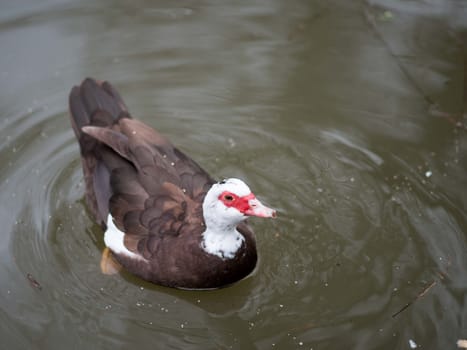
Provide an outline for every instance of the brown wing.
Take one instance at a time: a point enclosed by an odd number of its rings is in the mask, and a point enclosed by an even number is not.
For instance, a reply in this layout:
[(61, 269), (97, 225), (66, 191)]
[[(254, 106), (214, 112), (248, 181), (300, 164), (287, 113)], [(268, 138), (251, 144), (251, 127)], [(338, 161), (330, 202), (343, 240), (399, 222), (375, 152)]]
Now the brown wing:
[(164, 137), (144, 124), (133, 119), (121, 118), (112, 128), (88, 126), (83, 128), (84, 132), (109, 147), (101, 153), (100, 160), (109, 171), (110, 189), (109, 210), (118, 228), (125, 233), (125, 245), (129, 250), (140, 253), (144, 258), (149, 258), (156, 253), (161, 239), (168, 236), (177, 236), (185, 232), (199, 231), (203, 222), (201, 206), (205, 195), (214, 182), (202, 168), (176, 148)]
[(86, 185), (86, 196), (89, 207), (95, 218), (104, 228), (108, 213), (111, 213), (118, 228), (126, 233), (125, 244), (132, 251), (139, 251), (146, 256), (156, 250), (156, 244), (162, 237), (178, 235), (189, 230), (190, 226), (200, 228), (202, 221), (201, 204), (207, 191), (214, 181), (201, 167), (173, 146), (166, 138), (150, 127), (138, 121), (131, 119), (125, 104), (116, 90), (107, 82), (101, 82), (87, 77), (81, 85), (72, 88), (69, 101), (72, 125), (80, 145)]

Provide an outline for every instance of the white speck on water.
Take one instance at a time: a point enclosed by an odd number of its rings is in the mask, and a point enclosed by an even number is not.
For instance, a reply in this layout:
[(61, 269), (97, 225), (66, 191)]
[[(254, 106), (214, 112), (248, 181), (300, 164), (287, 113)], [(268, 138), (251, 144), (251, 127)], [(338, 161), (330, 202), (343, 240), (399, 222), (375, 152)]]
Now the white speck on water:
[(296, 280), (294, 282), (295, 285), (298, 285), (299, 282)]
[(411, 339), (409, 339), (409, 345), (411, 349), (414, 349), (418, 347), (418, 346), (415, 341), (414, 341)]
[(164, 159), (168, 157), (167, 156), (165, 153), (163, 156)]
[(321, 188), (317, 188), (317, 192), (320, 193), (324, 192), (323, 191), (323, 189)]
[(171, 162), (171, 166), (174, 166), (176, 164), (173, 162)]
[(108, 310), (112, 308), (112, 305), (108, 304), (110, 305), (107, 305), (103, 308), (106, 310)]
[(429, 170), (425, 172), (425, 176), (426, 178), (430, 178), (432, 175), (432, 171)]
[(132, 130), (132, 134), (135, 135), (136, 133), (136, 131), (134, 130)]
[(184, 328), (184, 324), (182, 324), (184, 323), (180, 324), (180, 328), (184, 329), (182, 328)]
[(301, 341), (297, 344), (299, 344), (299, 346), (303, 346), (303, 342)]
[(354, 182), (355, 180), (352, 176), (350, 179), (350, 182)]
[(283, 304), (279, 304), (279, 307), (282, 308), (285, 306)]
[(142, 286), (140, 286), (140, 290), (143, 291), (144, 289), (144, 287)]

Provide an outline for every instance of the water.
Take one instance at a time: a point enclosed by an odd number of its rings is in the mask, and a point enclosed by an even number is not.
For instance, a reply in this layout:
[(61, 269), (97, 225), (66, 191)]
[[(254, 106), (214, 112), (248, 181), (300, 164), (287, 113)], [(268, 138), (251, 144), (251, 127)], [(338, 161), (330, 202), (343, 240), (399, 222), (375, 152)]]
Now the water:
[[(467, 183), (466, 100), (465, 89), (467, 9), (464, 1), (289, 1), (200, 2), (48, 1), (0, 2), (0, 164), (0, 221), (3, 229), (0, 250), (0, 336), (2, 349), (129, 349), (406, 349), (416, 345), (426, 349), (454, 349), (457, 339), (467, 338)], [(83, 182), (78, 148), (69, 124), (67, 109), (68, 90), (87, 76), (110, 80), (120, 91), (134, 116), (159, 129), (217, 178), (236, 176), (246, 180), (261, 200), (279, 210), (276, 221), (253, 220), (260, 253), (260, 264), (253, 275), (229, 288), (208, 292), (184, 292), (151, 285), (125, 273), (104, 277), (98, 269), (103, 242), (101, 229), (92, 222), (83, 200)]]

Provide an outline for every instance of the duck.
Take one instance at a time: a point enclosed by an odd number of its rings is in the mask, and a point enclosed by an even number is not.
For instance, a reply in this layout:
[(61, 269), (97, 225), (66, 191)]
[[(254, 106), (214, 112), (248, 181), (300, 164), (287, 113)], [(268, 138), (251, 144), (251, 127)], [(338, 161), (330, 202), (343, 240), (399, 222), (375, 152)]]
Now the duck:
[(261, 203), (242, 179), (232, 178), (216, 181), (193, 160), (177, 148), (164, 136), (156, 130), (131, 116), (126, 105), (118, 92), (109, 82), (86, 77), (81, 84), (73, 87), (69, 95), (69, 109), (72, 128), (79, 144), (87, 207), (94, 220), (102, 227), (106, 249), (117, 263), (132, 274), (158, 285), (182, 289), (215, 289), (230, 285), (247, 277), (254, 271), (258, 260), (255, 236), (247, 221), (248, 217), (275, 218), (277, 211)]

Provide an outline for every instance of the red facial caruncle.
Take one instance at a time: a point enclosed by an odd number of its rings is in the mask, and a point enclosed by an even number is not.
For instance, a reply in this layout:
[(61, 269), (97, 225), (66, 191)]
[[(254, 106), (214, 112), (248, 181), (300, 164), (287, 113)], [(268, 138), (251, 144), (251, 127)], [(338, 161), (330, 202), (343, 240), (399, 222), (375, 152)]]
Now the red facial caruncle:
[(241, 213), (248, 216), (269, 217), (276, 217), (276, 211), (263, 205), (255, 196), (253, 193), (243, 196), (239, 196), (234, 193), (228, 191), (224, 191), (218, 198), (226, 207), (232, 207), (236, 209)]

